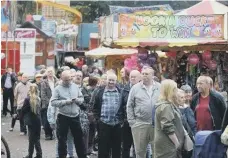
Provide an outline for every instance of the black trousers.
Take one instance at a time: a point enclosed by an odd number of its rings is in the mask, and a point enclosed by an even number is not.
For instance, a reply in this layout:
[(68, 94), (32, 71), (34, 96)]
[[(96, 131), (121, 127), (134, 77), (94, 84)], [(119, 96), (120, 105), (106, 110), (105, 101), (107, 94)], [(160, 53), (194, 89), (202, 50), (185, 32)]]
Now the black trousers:
[(34, 125), (29, 125), (28, 127), (28, 131), (29, 143), (28, 154), (29, 158), (33, 158), (32, 155), (33, 157), (34, 148), (35, 146), (36, 152), (36, 157), (38, 158), (42, 158), (42, 151), (40, 141), (41, 125), (42, 124), (37, 123)]
[(130, 124), (126, 121), (125, 123), (124, 121), (124, 127), (123, 125), (122, 132), (123, 132), (122, 135), (123, 146), (122, 153), (122, 158), (130, 158), (130, 149), (133, 144), (133, 138), (131, 128), (129, 125)]
[(58, 114), (57, 119), (57, 130), (56, 130), (59, 146), (58, 145), (58, 150), (59, 158), (66, 158), (67, 154), (67, 146), (66, 144), (68, 131), (70, 128), (73, 137), (74, 139), (75, 148), (77, 153), (78, 158), (86, 158), (85, 143), (84, 145), (83, 139), (83, 135), (80, 123), (79, 117), (73, 117), (75, 118), (65, 116), (60, 114)]
[(10, 113), (12, 116), (13, 112), (14, 100), (14, 95), (13, 88), (9, 88), (8, 90), (8, 88), (4, 88), (3, 91), (3, 115), (7, 115), (7, 111), (9, 111), (7, 108), (9, 98), (10, 100), (11, 109)]
[(96, 128), (96, 124), (93, 122), (91, 122), (89, 126), (89, 137), (88, 148), (88, 152), (91, 153), (93, 151), (94, 143)]
[(53, 137), (53, 133), (52, 128), (51, 128), (49, 123), (47, 119), (47, 108), (43, 108), (42, 110), (41, 108), (41, 119), (43, 127), (44, 127), (45, 137), (51, 137), (52, 138)]
[(19, 119), (20, 127), (20, 132), (28, 133), (27, 132), (27, 131), (26, 127), (24, 123), (24, 118), (21, 117), (21, 109), (18, 109), (16, 110), (17, 116), (15, 119), (13, 116), (11, 123), (11, 128), (14, 128), (15, 124), (17, 119)]
[(98, 150), (98, 158), (108, 158), (110, 157), (110, 153), (111, 151), (112, 158), (120, 158), (121, 156), (121, 126), (119, 125), (112, 126), (104, 123), (100, 121), (99, 124), (99, 130), (98, 135), (99, 133)]

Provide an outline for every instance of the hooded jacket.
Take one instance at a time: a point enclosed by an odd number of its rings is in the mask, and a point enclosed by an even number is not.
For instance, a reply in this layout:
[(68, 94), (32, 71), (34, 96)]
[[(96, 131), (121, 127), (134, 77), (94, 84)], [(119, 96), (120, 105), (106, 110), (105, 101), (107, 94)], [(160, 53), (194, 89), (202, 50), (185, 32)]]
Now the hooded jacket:
[[(55, 87), (52, 98), (51, 99), (51, 105), (55, 107), (59, 108), (59, 113), (65, 116), (72, 117), (76, 117), (79, 115), (80, 105), (83, 103), (84, 99), (84, 98), (80, 90), (76, 84), (74, 83), (69, 83), (71, 84), (67, 87), (61, 83), (56, 87)], [(78, 102), (79, 103), (74, 102), (71, 104), (66, 104), (67, 100), (71, 100), (76, 98)]]

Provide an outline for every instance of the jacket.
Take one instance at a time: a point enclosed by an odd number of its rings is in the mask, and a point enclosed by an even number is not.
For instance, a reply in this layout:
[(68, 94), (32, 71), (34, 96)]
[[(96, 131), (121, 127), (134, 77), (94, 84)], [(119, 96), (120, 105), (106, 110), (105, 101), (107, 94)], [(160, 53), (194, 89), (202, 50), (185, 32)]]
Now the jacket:
[(193, 111), (191, 111), (193, 110), (189, 107), (185, 108), (179, 108), (181, 113), (182, 113), (182, 121), (184, 126), (186, 130), (190, 136), (191, 137), (195, 136), (196, 132), (197, 132), (196, 123), (196, 122)]
[(121, 106), (123, 106), (124, 110), (124, 120), (127, 120), (127, 110), (126, 112), (127, 108), (127, 103), (130, 90), (131, 86), (130, 88), (130, 84), (126, 84), (128, 85), (125, 85), (121, 92), (121, 96), (120, 103), (121, 101)]
[(203, 145), (202, 146), (199, 156), (201, 157), (199, 158), (225, 158), (226, 156), (227, 146), (225, 146), (225, 145), (221, 143), (221, 134), (222, 134), (221, 130), (216, 130), (218, 131), (213, 131), (206, 139)]
[(24, 106), (23, 104), (21, 115), (20, 117), (25, 119), (24, 120), (25, 125), (34, 126), (32, 125), (37, 126), (41, 126), (41, 120), (40, 109), (41, 101), (40, 103), (40, 98), (38, 99), (37, 106), (37, 110), (36, 108), (37, 113), (36, 114), (31, 111), (30, 99), (28, 96), (24, 101)]
[(148, 94), (143, 82), (140, 82), (136, 84), (131, 88), (128, 99), (127, 104), (127, 118), (130, 126), (134, 125), (137, 122), (149, 124), (152, 124), (152, 110), (156, 103), (160, 94), (160, 83), (154, 81), (152, 88), (152, 97)]
[[(48, 82), (48, 79), (44, 79), (41, 83), (40, 89), (41, 93), (40, 91), (41, 97), (42, 109), (44, 108), (48, 108), (49, 103), (50, 99), (52, 96), (52, 92)], [(56, 83), (57, 81), (54, 77), (54, 83), (56, 87)]]
[(31, 83), (27, 81), (26, 84), (25, 84), (21, 82), (18, 83), (15, 88), (14, 93), (15, 100), (17, 108), (17, 109), (21, 109), (24, 103), (25, 98), (27, 97), (28, 93)]
[[(211, 115), (213, 123), (214, 130), (220, 130), (222, 126), (223, 117), (226, 109), (226, 103), (223, 97), (219, 93), (214, 91), (210, 91), (209, 98), (209, 108)], [(200, 95), (200, 93), (198, 93), (193, 96), (192, 101), (190, 105), (190, 106), (195, 114), (196, 117), (196, 107), (198, 106)]]
[(181, 147), (183, 146), (184, 142), (185, 134), (183, 126), (181, 117), (181, 113), (177, 107), (171, 103), (167, 101), (158, 101), (155, 106), (156, 111), (155, 114), (155, 125), (154, 142), (155, 146), (154, 147), (154, 152), (155, 158), (179, 158), (180, 156), (178, 153), (174, 144), (171, 140), (168, 135), (175, 133), (177, 137)]
[(58, 108), (56, 107), (51, 106), (51, 104), (49, 104), (47, 111), (47, 119), (50, 125), (52, 124), (56, 124), (56, 121), (58, 112)]
[[(51, 100), (51, 105), (58, 108), (59, 109), (59, 113), (65, 116), (70, 117), (76, 117), (79, 115), (79, 111), (80, 109), (79, 105), (83, 103), (84, 99), (82, 94), (80, 90), (76, 84), (74, 83), (70, 83), (69, 87), (65, 87), (61, 82), (57, 87), (55, 87)], [(72, 103), (67, 105), (66, 103), (68, 99), (69, 100), (75, 99), (76, 97), (77, 103), (75, 102)]]
[[(6, 73), (2, 76), (1, 81), (1, 88), (4, 89), (5, 87), (4, 88), (6, 79), (7, 76), (7, 73)], [(12, 88), (16, 85), (14, 85), (16, 81), (17, 80), (15, 75), (12, 73), (11, 76), (11, 80)]]
[[(103, 96), (105, 88), (106, 87), (99, 87), (95, 93), (94, 100), (92, 107), (93, 107), (93, 111), (94, 117), (96, 120), (97, 122), (100, 119), (101, 111), (102, 104), (103, 100)], [(120, 113), (123, 114), (123, 109), (124, 111), (123, 106), (120, 105), (119, 111), (116, 113)], [(121, 90), (116, 86), (117, 89), (120, 94), (121, 92)], [(121, 123), (123, 120), (123, 115), (121, 117)]]

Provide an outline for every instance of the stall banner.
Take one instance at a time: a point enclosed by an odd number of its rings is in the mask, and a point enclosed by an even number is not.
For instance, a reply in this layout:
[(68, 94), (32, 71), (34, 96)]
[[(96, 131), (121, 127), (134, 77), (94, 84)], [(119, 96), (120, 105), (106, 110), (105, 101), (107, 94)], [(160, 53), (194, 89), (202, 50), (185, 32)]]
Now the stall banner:
[(8, 0), (2, 0), (1, 3), (1, 32), (7, 32), (9, 29), (9, 24), (10, 26), (9, 22), (10, 22), (9, 18), (10, 4), (11, 2)]
[(119, 14), (119, 38), (130, 38), (161, 39), (224, 39), (224, 15), (201, 15), (197, 16), (187, 15), (173, 15), (143, 14)]
[(173, 13), (173, 10), (169, 4), (164, 4), (166, 5), (156, 5), (150, 6), (136, 7), (132, 7), (118, 6), (114, 6), (110, 5), (109, 8), (110, 10), (110, 14), (126, 14), (133, 13), (139, 11), (151, 10), (156, 11), (172, 11)]

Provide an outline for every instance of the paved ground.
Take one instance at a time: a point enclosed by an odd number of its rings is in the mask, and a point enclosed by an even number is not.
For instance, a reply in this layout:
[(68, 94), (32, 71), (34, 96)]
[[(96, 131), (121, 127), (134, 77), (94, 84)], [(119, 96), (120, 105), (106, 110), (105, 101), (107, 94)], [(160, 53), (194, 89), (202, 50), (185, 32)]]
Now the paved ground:
[[(28, 143), (28, 137), (26, 136), (20, 136), (19, 133), (20, 133), (19, 128), (19, 122), (17, 121), (13, 132), (8, 132), (9, 128), (10, 128), (11, 118), (9, 115), (6, 117), (1, 117), (1, 133), (5, 138), (9, 146), (11, 153), (11, 158), (22, 158), (27, 155)], [(44, 134), (42, 129), (41, 139), (41, 143), (43, 154), (43, 158), (55, 158), (55, 140), (49, 141), (44, 140)], [(96, 158), (96, 156), (92, 156), (89, 158)], [(34, 155), (35, 157), (35, 152)]]

